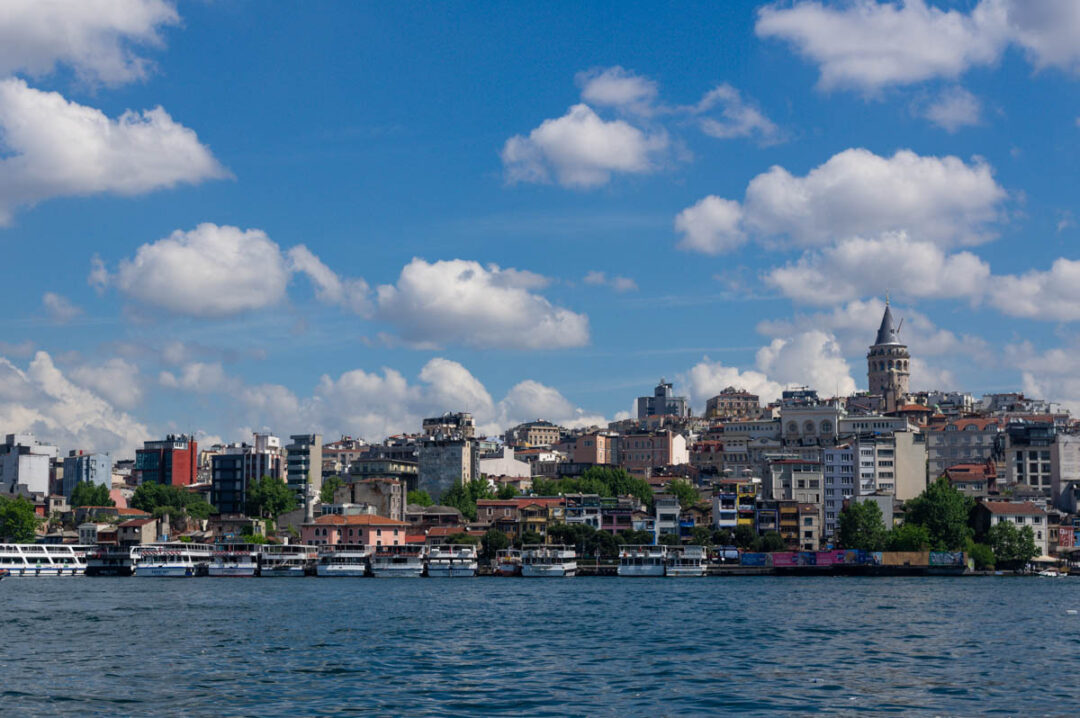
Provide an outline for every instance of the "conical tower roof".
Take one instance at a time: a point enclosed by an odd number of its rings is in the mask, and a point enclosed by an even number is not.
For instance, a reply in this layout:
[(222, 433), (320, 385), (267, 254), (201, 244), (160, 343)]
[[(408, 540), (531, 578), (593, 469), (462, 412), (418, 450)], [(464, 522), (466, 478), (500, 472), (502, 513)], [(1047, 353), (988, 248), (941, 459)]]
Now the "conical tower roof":
[(889, 303), (887, 301), (881, 324), (876, 337), (875, 345), (900, 344), (897, 330), (894, 326), (893, 319)]

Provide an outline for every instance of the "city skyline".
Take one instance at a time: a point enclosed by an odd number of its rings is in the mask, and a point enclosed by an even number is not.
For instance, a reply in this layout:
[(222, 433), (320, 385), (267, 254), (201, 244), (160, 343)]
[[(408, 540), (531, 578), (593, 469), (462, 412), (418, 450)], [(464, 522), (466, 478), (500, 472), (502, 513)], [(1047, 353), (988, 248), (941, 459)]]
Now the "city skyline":
[(54, 10), (30, 4), (0, 16), (0, 38), (19, 51), (0, 56), (0, 236), (7, 239), (7, 330), (0, 344), (0, 425), (69, 448), (122, 452), (165, 432), (192, 431), (204, 442), (241, 440), (258, 429), (383, 437), (447, 410), (469, 410), (488, 431), (539, 417), (570, 426), (616, 420), (664, 375), (700, 414), (707, 398), (732, 385), (772, 399), (784, 385), (808, 385), (827, 396), (867, 389), (866, 356), (889, 295), (911, 355), (911, 390), (1018, 391), (1080, 409), (1080, 377), (1072, 367), (1080, 308), (1074, 169), (1079, 158), (1077, 11), (1066, 2), (1032, 14), (1018, 3), (818, 5), (684, 5), (658, 18), (648, 9), (596, 5), (562, 16), (531, 7), (228, 6), (133, 0), (109, 12), (66, 12), (69, 36), (32, 30)]

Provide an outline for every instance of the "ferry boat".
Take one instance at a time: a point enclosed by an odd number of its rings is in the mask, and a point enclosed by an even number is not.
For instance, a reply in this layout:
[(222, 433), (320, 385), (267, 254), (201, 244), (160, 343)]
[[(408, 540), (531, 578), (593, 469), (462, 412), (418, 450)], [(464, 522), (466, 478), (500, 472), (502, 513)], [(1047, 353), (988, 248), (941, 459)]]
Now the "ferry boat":
[(85, 572), (87, 576), (132, 576), (138, 557), (137, 547), (127, 546), (107, 546), (99, 545), (89, 550), (86, 555), (87, 566)]
[(208, 569), (208, 576), (213, 577), (256, 577), (258, 570), (258, 546), (247, 544), (228, 544), (217, 546), (214, 551)]
[(86, 568), (85, 555), (88, 547), (56, 544), (0, 544), (0, 570), (6, 570), (11, 577), (51, 577), (84, 575)]
[(427, 556), (427, 576), (434, 578), (476, 577), (478, 567), (476, 546), (465, 544), (454, 544), (452, 545), (436, 545), (429, 548)]
[(136, 547), (137, 556), (133, 574), (137, 577), (190, 577), (207, 575), (209, 566), (213, 557), (214, 547), (210, 545), (179, 542), (151, 544)]
[(521, 551), (514, 549), (506, 549), (497, 551), (493, 572), (497, 576), (520, 576), (522, 572), (522, 564)]
[(375, 548), (371, 564), (372, 574), (377, 578), (392, 577), (419, 577), (423, 574), (424, 568), (425, 546), (421, 544), (408, 544), (399, 546), (380, 546)]
[(316, 569), (317, 577), (362, 577), (367, 575), (370, 561), (371, 552), (369, 547), (363, 545), (337, 544), (318, 547), (318, 557)]
[(627, 545), (622, 547), (619, 553), (619, 565), (617, 569), (617, 575), (621, 577), (663, 577), (665, 573), (665, 564), (667, 557), (667, 547), (662, 545)]
[(685, 546), (668, 548), (665, 564), (665, 577), (703, 577), (706, 572), (706, 556), (705, 547), (698, 545), (689, 545)]
[(274, 545), (269, 544), (259, 547), (259, 577), (302, 577), (314, 572), (318, 553), (317, 547), (302, 545)]
[(576, 553), (573, 548), (565, 545), (530, 544), (522, 547), (522, 577), (572, 577), (576, 575), (577, 568)]

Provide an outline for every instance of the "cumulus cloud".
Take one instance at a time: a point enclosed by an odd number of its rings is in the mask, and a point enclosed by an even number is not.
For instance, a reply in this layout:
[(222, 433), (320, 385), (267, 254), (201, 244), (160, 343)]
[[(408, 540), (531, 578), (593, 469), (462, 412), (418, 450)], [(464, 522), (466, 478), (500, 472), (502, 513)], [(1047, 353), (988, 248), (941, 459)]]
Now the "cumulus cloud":
[(100, 395), (69, 380), (56, 366), (48, 353), (39, 350), (24, 371), (8, 359), (0, 357), (0, 424), (14, 431), (31, 431), (41, 440), (55, 443), (63, 449), (74, 448), (110, 452), (116, 455), (129, 456), (151, 433), (148, 427), (115, 407)]
[(202, 223), (189, 232), (177, 230), (168, 237), (140, 247), (132, 260), (123, 260), (110, 282), (126, 295), (147, 305), (160, 308), (175, 314), (203, 317), (222, 317), (271, 306), (284, 298), (290, 271), (278, 247), (261, 229), (242, 230), (236, 227)]
[(632, 279), (621, 276), (615, 276), (609, 277), (605, 272), (597, 270), (592, 270), (587, 273), (583, 279), (584, 284), (596, 286), (607, 286), (620, 293), (638, 290), (638, 284)]
[(590, 105), (612, 107), (640, 114), (651, 114), (658, 94), (658, 87), (656, 82), (627, 70), (618, 65), (607, 68), (596, 68), (578, 73), (575, 79), (581, 90), (581, 99)]
[(1004, 352), (1005, 362), (1021, 371), (1022, 391), (1029, 397), (1059, 401), (1074, 415), (1080, 412), (1080, 374), (1075, 361), (1077, 347), (1057, 347), (1041, 352), (1028, 340), (1019, 343), (1007, 345)]
[(602, 415), (588, 413), (582, 409), (575, 406), (556, 389), (533, 380), (525, 380), (513, 386), (502, 400), (496, 405), (495, 425), (499, 431), (520, 423), (542, 419), (547, 420), (568, 428), (583, 428), (606, 425), (607, 421)]
[(551, 349), (586, 345), (589, 340), (588, 317), (554, 305), (545, 298), (530, 291), (535, 285), (535, 275), (525, 275), (491, 265), (459, 259), (430, 263), (416, 257), (403, 268), (396, 284), (379, 286), (377, 290), (377, 318), (392, 323), (407, 342), (441, 345), (459, 343), (480, 348)]
[(986, 289), (991, 271), (988, 264), (971, 252), (947, 253), (933, 243), (913, 241), (903, 232), (870, 239), (854, 238), (839, 242), (836, 246), (806, 253), (795, 262), (770, 270), (764, 277), (766, 283), (796, 301), (810, 304), (827, 305), (878, 293), (885, 287), (900, 295), (912, 298), (979, 298)]
[(702, 361), (698, 363), (686, 372), (678, 375), (677, 380), (678, 384), (685, 389), (692, 404), (699, 407), (704, 406), (705, 402), (728, 387), (744, 390), (757, 395), (765, 403), (779, 399), (785, 386), (771, 379), (763, 373), (751, 370), (745, 371), (705, 357)]
[(139, 404), (143, 396), (143, 386), (138, 366), (121, 358), (116, 357), (99, 364), (86, 364), (77, 366), (69, 370), (70, 380), (82, 387), (97, 394), (121, 409), (130, 410)]
[(15, 209), (55, 197), (92, 195), (105, 193), (128, 196), (230, 176), (200, 141), (195, 132), (177, 123), (160, 107), (140, 112), (127, 111), (114, 121), (98, 110), (65, 100), (59, 93), (35, 90), (19, 79), (0, 80), (0, 225), (9, 224)]
[[(690, 112), (698, 117), (698, 124), (702, 131), (709, 136), (720, 139), (755, 137), (763, 144), (772, 144), (780, 139), (779, 129), (755, 104), (744, 99), (737, 89), (725, 83), (708, 92)], [(719, 109), (719, 118), (708, 114), (714, 109)]]
[(53, 292), (45, 292), (42, 298), (42, 305), (46, 312), (53, 321), (60, 324), (65, 324), (76, 318), (82, 314), (83, 310), (65, 297)]
[(1047, 271), (1032, 270), (1019, 275), (997, 276), (989, 288), (989, 299), (991, 304), (1007, 315), (1028, 318), (1067, 321), (1080, 320), (1080, 261), (1058, 257)]
[(970, 165), (956, 157), (920, 156), (908, 150), (900, 150), (891, 157), (882, 157), (864, 149), (847, 149), (799, 178), (778, 165), (750, 180), (740, 209), (732, 201), (711, 197), (708, 204), (699, 203), (680, 214), (676, 228), (684, 234), (683, 245), (691, 249), (714, 248), (714, 253), (737, 245), (738, 231), (752, 233), (763, 241), (786, 241), (801, 246), (828, 244), (839, 238), (874, 235), (890, 231), (906, 230), (922, 239), (944, 245), (973, 244), (992, 238), (985, 225), (998, 218), (1006, 193), (994, 180), (990, 166), (977, 157)]
[(159, 375), (159, 383), (165, 387), (179, 389), (204, 394), (228, 391), (234, 382), (227, 375), (221, 363), (217, 362), (190, 362), (183, 366), (179, 374), (163, 370)]
[(162, 44), (161, 27), (179, 24), (180, 19), (172, 3), (164, 0), (80, 0), (74, 3), (63, 0), (6, 0), (0, 6), (0, 76), (22, 72), (36, 76), (51, 73), (58, 64), (70, 67), (85, 81), (116, 84), (145, 78), (151, 64), (135, 52), (136, 47), (156, 47)]
[(1023, 48), (1030, 62), (1038, 69), (1054, 67), (1075, 73), (1080, 71), (1080, 5), (1073, 0), (1040, 0), (1033, 2), (1022, 0), (1009, 0), (1006, 4), (1012, 35), (1016, 42)]
[(325, 303), (339, 306), (360, 315), (369, 315), (371, 310), (370, 292), (368, 284), (362, 279), (343, 279), (303, 245), (299, 245), (289, 250), (288, 254), (290, 270), (305, 274), (315, 287), (317, 298)]
[(955, 375), (950, 370), (933, 366), (918, 356), (913, 356), (910, 361), (910, 369), (909, 386), (912, 391), (953, 390), (958, 387)]
[(933, 101), (918, 109), (918, 114), (951, 133), (955, 132), (960, 128), (979, 124), (982, 109), (980, 101), (973, 94), (961, 87), (951, 87), (941, 92)]
[(648, 133), (622, 120), (605, 121), (586, 104), (576, 104), (561, 118), (546, 120), (526, 136), (517, 135), (506, 141), (501, 154), (508, 182), (550, 182), (553, 176), (562, 186), (583, 189), (596, 187), (608, 183), (613, 173), (639, 174), (654, 171), (670, 142), (665, 132)]
[(758, 368), (779, 382), (789, 384), (802, 384), (815, 389), (822, 395), (833, 396), (846, 396), (855, 392), (855, 383), (851, 376), (851, 371), (834, 337), (819, 330), (811, 330), (786, 338), (777, 338), (758, 351), (756, 358)]

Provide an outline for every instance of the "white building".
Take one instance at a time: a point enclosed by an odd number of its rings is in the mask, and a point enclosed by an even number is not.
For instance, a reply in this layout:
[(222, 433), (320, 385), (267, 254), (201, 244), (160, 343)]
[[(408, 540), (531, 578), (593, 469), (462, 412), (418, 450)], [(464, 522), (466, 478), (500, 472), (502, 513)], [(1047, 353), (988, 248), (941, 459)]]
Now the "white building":
[(27, 492), (48, 495), (50, 487), (50, 473), (51, 465), (58, 455), (58, 447), (36, 443), (32, 434), (10, 434), (6, 436), (4, 445), (0, 445), (0, 492), (14, 494)]
[(513, 448), (505, 445), (499, 454), (493, 455), (489, 454), (479, 459), (479, 474), (486, 476), (505, 476), (519, 478), (531, 478), (532, 467), (529, 462), (517, 460)]
[(980, 527), (985, 531), (998, 523), (1007, 522), (1014, 524), (1017, 528), (1030, 527), (1034, 535), (1036, 545), (1041, 555), (1048, 555), (1048, 524), (1046, 511), (1030, 502), (984, 501), (977, 506), (977, 517)]
[(679, 525), (680, 505), (677, 497), (669, 494), (657, 494), (654, 498), (654, 542), (659, 540), (660, 535), (667, 533), (677, 535), (679, 534)]
[(824, 510), (823, 535), (827, 538), (834, 535), (838, 527), (838, 519), (845, 500), (850, 499), (858, 494), (856, 482), (856, 446), (850, 443), (825, 449), (823, 455)]

